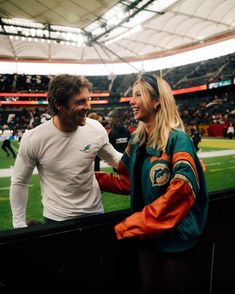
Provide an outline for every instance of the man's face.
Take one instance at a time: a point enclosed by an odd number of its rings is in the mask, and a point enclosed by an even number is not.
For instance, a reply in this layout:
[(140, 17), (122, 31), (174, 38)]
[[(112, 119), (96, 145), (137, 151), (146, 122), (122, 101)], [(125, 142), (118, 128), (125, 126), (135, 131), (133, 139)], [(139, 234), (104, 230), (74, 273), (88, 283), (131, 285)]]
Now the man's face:
[(86, 88), (81, 88), (80, 93), (73, 96), (69, 101), (67, 105), (63, 110), (61, 114), (63, 116), (63, 120), (68, 124), (72, 126), (81, 126), (85, 125), (87, 113), (91, 109), (90, 104), (90, 93), (88, 89)]

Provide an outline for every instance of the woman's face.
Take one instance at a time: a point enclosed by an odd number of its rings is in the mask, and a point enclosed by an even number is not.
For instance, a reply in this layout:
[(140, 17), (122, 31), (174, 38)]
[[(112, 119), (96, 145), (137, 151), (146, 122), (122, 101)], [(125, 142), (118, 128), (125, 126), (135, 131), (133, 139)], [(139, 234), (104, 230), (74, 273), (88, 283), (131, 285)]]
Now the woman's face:
[(140, 91), (139, 86), (140, 85), (136, 84), (133, 89), (133, 94), (130, 100), (130, 104), (132, 108), (134, 114), (134, 118), (145, 123), (152, 121), (155, 117), (156, 111), (155, 109), (156, 101), (150, 98), (151, 97), (147, 98), (148, 104), (147, 109), (143, 101), (143, 98)]

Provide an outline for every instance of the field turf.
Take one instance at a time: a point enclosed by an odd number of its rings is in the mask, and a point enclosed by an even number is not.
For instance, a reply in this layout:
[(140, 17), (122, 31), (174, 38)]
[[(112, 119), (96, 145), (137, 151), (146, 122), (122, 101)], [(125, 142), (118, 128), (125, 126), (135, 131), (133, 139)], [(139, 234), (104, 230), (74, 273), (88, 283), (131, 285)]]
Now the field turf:
[[(209, 192), (222, 190), (230, 188), (235, 188), (235, 155), (228, 155), (230, 156), (213, 157), (203, 158), (203, 161), (206, 166), (206, 171), (205, 173)], [(11, 213), (9, 201), (9, 195), (10, 177), (2, 176), (0, 179), (0, 230), (12, 229), (11, 220)], [(29, 198), (27, 210), (27, 219), (32, 219), (43, 220), (42, 213), (42, 206), (40, 196), (40, 188), (38, 175), (33, 175), (30, 181), (29, 188)], [(124, 209), (129, 207), (129, 196), (118, 195), (109, 193), (103, 193), (103, 201), (106, 212)], [(202, 152), (209, 151), (211, 152), (221, 150), (235, 149), (235, 140), (213, 139), (203, 139), (199, 146)], [(14, 164), (14, 160), (12, 156), (7, 158), (4, 152), (0, 148), (0, 170), (11, 168)], [(12, 142), (13, 147), (17, 150), (19, 145), (18, 142)], [(104, 168), (105, 171), (111, 171), (111, 168)]]

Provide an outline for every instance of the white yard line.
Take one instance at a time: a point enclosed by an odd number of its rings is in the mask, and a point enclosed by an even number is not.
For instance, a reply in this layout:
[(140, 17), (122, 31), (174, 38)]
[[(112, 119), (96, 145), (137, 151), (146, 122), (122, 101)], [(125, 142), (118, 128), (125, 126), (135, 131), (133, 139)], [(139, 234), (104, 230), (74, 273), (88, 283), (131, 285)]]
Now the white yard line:
[(18, 153), (18, 150), (15, 146), (11, 145), (14, 150)]
[(202, 158), (217, 157), (231, 155), (235, 155), (235, 150), (231, 149), (232, 150), (226, 150), (214, 151), (202, 152), (198, 152), (199, 159), (200, 158)]
[[(226, 150), (214, 151), (202, 152), (198, 152), (199, 159), (200, 158), (207, 158), (224, 156), (231, 155), (235, 155), (235, 150), (231, 149), (232, 150)], [(0, 169), (0, 177), (11, 177), (13, 170), (13, 166), (12, 168), (6, 169)], [(108, 167), (110, 166), (103, 161), (101, 161), (100, 164), (101, 168)], [(36, 168), (35, 167), (33, 174), (38, 174), (38, 172)]]

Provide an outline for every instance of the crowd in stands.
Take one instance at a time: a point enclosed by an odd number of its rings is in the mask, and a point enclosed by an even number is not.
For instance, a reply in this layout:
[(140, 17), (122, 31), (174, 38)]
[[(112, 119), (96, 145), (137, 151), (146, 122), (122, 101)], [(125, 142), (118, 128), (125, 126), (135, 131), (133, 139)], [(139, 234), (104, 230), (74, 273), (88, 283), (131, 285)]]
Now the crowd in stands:
[(171, 69), (167, 72), (165, 76), (164, 76), (172, 86), (173, 89), (176, 89), (212, 83), (224, 80), (232, 79), (235, 75), (235, 53), (228, 55), (224, 56), (213, 59), (195, 63), (188, 65)]
[(11, 74), (0, 74), (0, 91), (3, 92), (45, 92), (45, 89), (47, 89), (50, 76), (46, 75), (27, 75), (21, 74), (23, 75)]
[[(163, 70), (160, 74), (159, 70), (152, 73), (159, 75), (162, 74), (163, 78), (169, 83), (172, 89), (180, 89), (199, 85), (212, 83), (224, 80), (233, 79), (235, 76), (235, 53), (209, 60)], [(51, 76), (45, 75), (28, 75), (6, 74), (0, 74), (0, 92), (46, 92), (49, 80), (50, 80)], [(125, 75), (93, 76), (86, 77), (93, 83), (93, 92), (108, 92), (122, 96), (130, 96), (131, 94), (133, 83), (136, 79), (137, 74), (129, 74)]]
[(0, 131), (2, 130), (4, 125), (8, 125), (8, 126), (12, 133), (12, 135), (21, 138), (23, 133), (28, 130), (33, 128), (51, 118), (50, 114), (45, 110), (47, 109), (43, 108), (39, 108), (31, 109), (23, 108), (25, 109), (12, 111), (0, 111)]
[(181, 116), (185, 124), (223, 124), (235, 119), (235, 93), (230, 93), (226, 92), (223, 94), (210, 96), (202, 95), (196, 99), (188, 98), (189, 99), (182, 98), (176, 99), (181, 113)]
[[(176, 100), (183, 120), (186, 125), (219, 124), (234, 124), (235, 118), (235, 96), (234, 87), (228, 91), (215, 91), (205, 91), (193, 93), (189, 95), (177, 95)], [(158, 75), (162, 74), (174, 90), (177, 89), (216, 82), (222, 80), (235, 79), (235, 53), (228, 55), (213, 59), (164, 70), (160, 73), (159, 71), (153, 72)], [(90, 76), (87, 78), (93, 83), (93, 92), (109, 92), (112, 103), (112, 109), (105, 107), (99, 112), (102, 116), (104, 125), (109, 129), (109, 122), (112, 117), (122, 117), (123, 124), (133, 129), (137, 126), (128, 103), (120, 104), (119, 101), (120, 96), (131, 96), (133, 83), (136, 79), (136, 74), (128, 74), (130, 75)], [(14, 134), (34, 127), (50, 118), (49, 114), (46, 107), (40, 107), (38, 108), (11, 109), (0, 108), (0, 131), (5, 123), (7, 124)], [(34, 75), (0, 74), (0, 92), (23, 92), (27, 93), (46, 92), (51, 76)], [(38, 99), (32, 97), (26, 97), (31, 100)], [(16, 97), (12, 97), (12, 99), (22, 99)], [(5, 99), (10, 99), (10, 97), (6, 97)], [(2, 96), (0, 100), (4, 100)]]
[[(221, 92), (219, 93), (214, 91), (210, 94), (206, 93), (204, 94), (200, 93), (192, 94), (187, 98), (183, 96), (176, 97), (176, 101), (182, 118), (186, 127), (189, 125), (198, 125), (221, 124), (229, 125), (230, 123), (235, 125), (235, 93), (231, 92)], [(51, 118), (45, 106), (41, 108), (27, 108), (16, 110), (11, 110), (5, 111), (0, 109), (0, 131), (6, 123), (15, 135), (22, 131), (33, 128)], [(122, 122), (124, 126), (129, 127), (129, 129), (134, 130), (137, 124), (133, 116), (132, 109), (128, 103), (120, 104), (114, 104), (111, 110), (104, 107), (103, 110), (98, 111), (102, 121), (102, 123), (109, 130), (111, 121), (114, 117), (122, 118)], [(93, 106), (92, 111), (97, 111)]]

